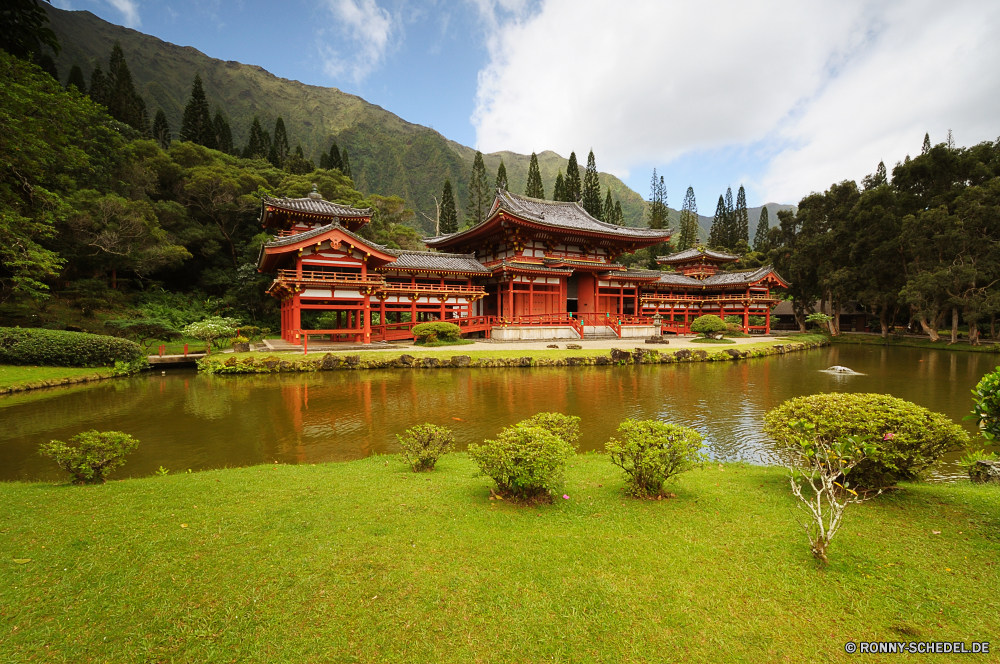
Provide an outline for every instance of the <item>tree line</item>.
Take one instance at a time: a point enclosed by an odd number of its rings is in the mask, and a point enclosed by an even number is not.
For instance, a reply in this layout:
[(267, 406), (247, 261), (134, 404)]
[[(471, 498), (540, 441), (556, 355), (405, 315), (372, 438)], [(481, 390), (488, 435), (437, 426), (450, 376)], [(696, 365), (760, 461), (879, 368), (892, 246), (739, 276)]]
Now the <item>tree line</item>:
[[(575, 150), (570, 153), (566, 168), (566, 176), (559, 168), (553, 188), (553, 201), (578, 203), (593, 217), (601, 221), (620, 226), (624, 224), (624, 216), (620, 200), (613, 197), (609, 185), (603, 198), (594, 154), (592, 149), (588, 155), (587, 163), (582, 178)], [(469, 187), (469, 197), (465, 212), (465, 227), (470, 228), (484, 221), (494, 200), (494, 194), (498, 189), (507, 190), (509, 185), (505, 163), (501, 160), (491, 188), (482, 153), (477, 151), (472, 164)], [(437, 232), (441, 234), (456, 233), (459, 229), (459, 221), (454, 192), (450, 179), (446, 179), (438, 207)], [(538, 161), (537, 154), (533, 152), (530, 158), (524, 196), (547, 201)]]
[[(768, 254), (779, 272), (790, 281), (789, 295), (800, 327), (805, 330), (805, 316), (816, 311), (815, 302), (837, 313), (848, 300), (855, 301), (878, 319), (883, 337), (896, 325), (924, 331), (933, 341), (939, 339), (939, 329), (948, 325), (952, 343), (957, 340), (961, 320), (968, 326), (969, 343), (977, 344), (985, 331), (996, 339), (1000, 292), (1000, 140), (956, 148), (950, 132), (946, 141), (933, 145), (926, 134), (920, 155), (895, 164), (890, 178), (883, 162), (859, 183), (848, 179), (832, 185), (828, 190), (803, 197), (795, 211), (778, 211), (778, 226), (767, 231)], [(837, 315), (829, 322), (831, 334), (840, 334)]]

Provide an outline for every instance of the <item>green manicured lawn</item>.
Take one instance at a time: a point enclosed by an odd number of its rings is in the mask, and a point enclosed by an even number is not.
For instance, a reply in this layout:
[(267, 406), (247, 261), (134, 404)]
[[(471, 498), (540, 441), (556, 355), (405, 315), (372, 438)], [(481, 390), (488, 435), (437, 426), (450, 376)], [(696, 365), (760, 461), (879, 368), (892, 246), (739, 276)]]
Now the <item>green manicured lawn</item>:
[(696, 338), (689, 340), (693, 343), (708, 344), (734, 344), (737, 343), (729, 339), (701, 338)]
[(29, 366), (0, 365), (0, 389), (8, 388), (45, 381), (88, 376), (110, 376), (110, 369), (106, 368)]
[(923, 339), (908, 337), (897, 339), (891, 337), (884, 339), (878, 334), (842, 334), (836, 337), (829, 338), (832, 343), (839, 344), (852, 344), (911, 347), (927, 349), (971, 352), (1000, 353), (1000, 342), (985, 337), (981, 339), (981, 346), (970, 346), (967, 338), (954, 344), (950, 344), (950, 330), (941, 333), (942, 337), (939, 341), (933, 342), (928, 339)]
[(620, 473), (601, 455), (579, 455), (568, 470), (565, 492), (553, 505), (527, 508), (489, 500), (490, 480), (478, 476), (465, 454), (446, 456), (432, 474), (412, 474), (398, 457), (373, 457), (355, 462), (312, 466), (264, 466), (120, 481), (97, 487), (17, 483), (0, 484), (0, 649), (3, 661), (124, 662), (588, 662), (853, 661), (843, 643), (862, 640), (996, 640), (1000, 630), (1000, 490), (995, 486), (913, 485), (849, 511), (826, 570), (817, 570), (795, 521), (792, 498), (782, 469), (713, 464), (686, 474), (671, 489), (678, 497), (660, 502), (624, 498)]

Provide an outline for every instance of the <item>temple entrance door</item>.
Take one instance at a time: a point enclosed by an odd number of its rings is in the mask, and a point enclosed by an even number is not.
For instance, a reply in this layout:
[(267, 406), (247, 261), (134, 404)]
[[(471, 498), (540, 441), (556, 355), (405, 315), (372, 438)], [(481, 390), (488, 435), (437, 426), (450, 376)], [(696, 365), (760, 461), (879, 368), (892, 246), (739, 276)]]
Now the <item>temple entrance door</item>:
[(578, 278), (575, 273), (566, 280), (566, 295), (567, 299), (566, 304), (566, 311), (572, 313), (578, 312)]
[(530, 306), (530, 297), (529, 293), (519, 292), (514, 292), (514, 317), (531, 315)]

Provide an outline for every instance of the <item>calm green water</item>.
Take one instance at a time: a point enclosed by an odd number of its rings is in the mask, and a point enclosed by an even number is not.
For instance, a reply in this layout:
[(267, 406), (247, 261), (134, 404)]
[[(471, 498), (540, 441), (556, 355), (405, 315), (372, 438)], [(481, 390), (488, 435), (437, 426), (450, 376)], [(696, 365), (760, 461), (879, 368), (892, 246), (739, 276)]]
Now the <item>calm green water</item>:
[[(658, 418), (691, 426), (703, 433), (715, 458), (768, 464), (779, 460), (760, 430), (762, 413), (793, 396), (830, 391), (881, 392), (904, 398), (960, 421), (971, 410), (970, 389), (1000, 361), (995, 355), (894, 348), (836, 346), (814, 351), (747, 361), (656, 366), (543, 369), (365, 371), (255, 376), (208, 376), (182, 369), (86, 386), (56, 389), (0, 398), (0, 480), (58, 479), (65, 475), (35, 451), (42, 441), (67, 438), (89, 428), (126, 431), (142, 442), (118, 476), (150, 476), (162, 465), (173, 472), (269, 463), (314, 463), (349, 459), (397, 451), (395, 435), (413, 424), (432, 422), (454, 429), (461, 447), (494, 435), (502, 427), (541, 411), (556, 411), (581, 417), (583, 450), (600, 449), (623, 418)], [(833, 365), (844, 365), (866, 375), (838, 376), (819, 371)], [(937, 477), (953, 477), (958, 473), (951, 458), (937, 468)]]

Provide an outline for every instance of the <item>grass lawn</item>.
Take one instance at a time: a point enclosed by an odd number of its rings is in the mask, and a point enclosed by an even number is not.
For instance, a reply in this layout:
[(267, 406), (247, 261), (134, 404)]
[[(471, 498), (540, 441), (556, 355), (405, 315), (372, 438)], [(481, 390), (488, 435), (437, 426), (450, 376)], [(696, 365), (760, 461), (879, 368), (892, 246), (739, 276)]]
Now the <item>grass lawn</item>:
[(736, 342), (729, 339), (701, 338), (697, 338), (691, 339), (691, 343), (710, 344), (735, 344)]
[(969, 345), (967, 338), (954, 344), (950, 344), (950, 330), (942, 332), (942, 338), (936, 342), (925, 339), (906, 337), (899, 339), (888, 338), (884, 339), (878, 334), (842, 334), (836, 337), (829, 338), (832, 343), (849, 345), (851, 344), (911, 347), (926, 349), (989, 353), (1000, 353), (1000, 343), (985, 337), (981, 339), (981, 345), (977, 346)]
[[(843, 651), (845, 642), (864, 640), (1000, 640), (1000, 491), (997, 486), (912, 485), (849, 511), (826, 570), (817, 570), (792, 514), (793, 502), (782, 469), (713, 464), (686, 474), (672, 489), (678, 497), (660, 502), (624, 498), (620, 473), (603, 455), (580, 455), (568, 468), (565, 492), (553, 505), (527, 508), (489, 500), (489, 480), (479, 476), (464, 453), (445, 457), (432, 474), (414, 474), (396, 457), (372, 457), (355, 462), (307, 466), (264, 466), (128, 480), (96, 487), (0, 482), (0, 649), (3, 661), (220, 662), (482, 662), (855, 661)], [(938, 654), (933, 661), (966, 661), (958, 657)]]
[(28, 366), (0, 365), (0, 390), (45, 381), (94, 376), (109, 376), (111, 370), (107, 368)]

